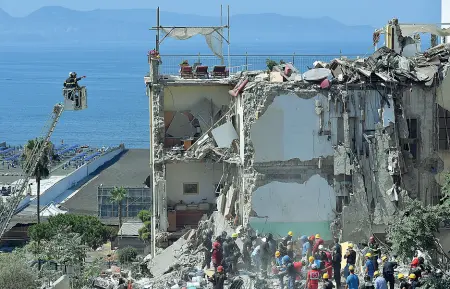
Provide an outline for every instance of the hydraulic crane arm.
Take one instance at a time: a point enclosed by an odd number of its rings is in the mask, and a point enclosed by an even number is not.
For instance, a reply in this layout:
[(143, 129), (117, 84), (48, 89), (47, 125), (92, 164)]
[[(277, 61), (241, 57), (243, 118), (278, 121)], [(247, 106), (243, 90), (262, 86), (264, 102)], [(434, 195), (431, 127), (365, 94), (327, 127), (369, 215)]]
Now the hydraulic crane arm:
[(41, 137), (26, 160), (23, 166), (24, 176), (22, 179), (18, 180), (11, 193), (0, 212), (0, 240), (6, 231), (11, 220), (17, 208), (26, 195), (29, 180), (32, 178), (40, 159), (44, 156), (45, 150), (49, 142), (51, 136), (64, 110), (64, 106), (61, 104), (56, 104), (54, 107), (50, 118), (42, 130)]

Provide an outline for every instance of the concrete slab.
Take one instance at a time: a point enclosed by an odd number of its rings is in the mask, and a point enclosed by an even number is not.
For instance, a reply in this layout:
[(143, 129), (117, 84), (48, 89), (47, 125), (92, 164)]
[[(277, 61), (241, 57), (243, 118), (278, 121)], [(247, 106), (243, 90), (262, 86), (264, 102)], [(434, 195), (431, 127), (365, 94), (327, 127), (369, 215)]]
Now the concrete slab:
[(281, 72), (275, 71), (271, 72), (270, 73), (270, 82), (277, 82), (275, 83), (283, 82), (283, 76), (279, 73)]
[(234, 140), (239, 138), (239, 137), (232, 123), (228, 122), (212, 130), (211, 132), (219, 148), (229, 148)]
[(194, 135), (195, 134), (195, 130), (191, 123), (190, 122), (188, 116), (182, 113), (177, 112), (174, 117), (166, 133), (174, 137), (190, 137)]
[(182, 252), (182, 247), (185, 246), (188, 241), (184, 238), (186, 235), (179, 239), (174, 243), (170, 246), (165, 249), (161, 254), (155, 256), (149, 264), (148, 267), (150, 271), (155, 278), (160, 276), (164, 274), (169, 268), (177, 262), (179, 253)]

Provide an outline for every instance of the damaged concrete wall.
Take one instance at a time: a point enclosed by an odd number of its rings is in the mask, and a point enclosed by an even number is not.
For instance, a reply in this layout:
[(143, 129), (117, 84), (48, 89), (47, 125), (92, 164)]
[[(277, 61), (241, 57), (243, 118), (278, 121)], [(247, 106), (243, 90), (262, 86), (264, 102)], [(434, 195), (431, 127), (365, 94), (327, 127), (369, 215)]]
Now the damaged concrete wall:
[(332, 157), (333, 151), (329, 131), (331, 126), (328, 114), (324, 114), (329, 109), (327, 97), (310, 87), (292, 86), (286, 83), (260, 83), (256, 82), (242, 94), (245, 106), (244, 119), (245, 150), (242, 200), (244, 223), (260, 231), (283, 235), (291, 229), (297, 234), (321, 233), (327, 239), (331, 238), (330, 223), (335, 217), (334, 213), (336, 196), (332, 187)]
[(252, 207), (258, 217), (250, 218), (250, 225), (255, 229), (266, 232), (269, 231), (283, 236), (289, 231), (294, 231), (298, 234), (306, 234), (310, 235), (319, 233), (327, 240), (331, 240), (330, 224), (335, 218), (335, 213), (336, 197), (333, 188), (329, 185), (327, 180), (318, 175), (314, 175), (303, 184), (295, 183), (290, 183), (272, 182), (257, 189), (253, 192), (252, 199)]
[(191, 86), (183, 85), (178, 86), (166, 85), (164, 87), (164, 111), (186, 111), (191, 109), (192, 105), (205, 99), (212, 101), (214, 105), (220, 108), (224, 105), (228, 106), (230, 102), (230, 95), (228, 94), (229, 86), (227, 85), (216, 85), (189, 85)]
[[(192, 162), (188, 163), (170, 163), (166, 164), (166, 173), (167, 195), (169, 203), (179, 203), (181, 199), (183, 202), (188, 204), (192, 203), (199, 203), (203, 201), (214, 203), (216, 198), (214, 185), (219, 182), (223, 174), (222, 164), (207, 162)], [(183, 183), (198, 183), (198, 194), (189, 195), (183, 194)]]
[(252, 143), (255, 149), (255, 162), (279, 161), (283, 161), (297, 158), (301, 160), (309, 160), (320, 157), (325, 157), (333, 154), (331, 142), (327, 140), (328, 136), (319, 134), (321, 130), (328, 130), (328, 114), (324, 114), (328, 109), (328, 103), (324, 97), (319, 95), (313, 98), (307, 99), (303, 99), (291, 94), (277, 96), (264, 114), (252, 125), (251, 132)]

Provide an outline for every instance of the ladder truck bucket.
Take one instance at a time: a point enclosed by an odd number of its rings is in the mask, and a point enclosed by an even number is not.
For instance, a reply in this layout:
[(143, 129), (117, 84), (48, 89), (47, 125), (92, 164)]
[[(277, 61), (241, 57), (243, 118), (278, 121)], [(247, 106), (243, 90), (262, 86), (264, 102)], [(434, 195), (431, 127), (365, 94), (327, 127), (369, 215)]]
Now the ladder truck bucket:
[(64, 105), (64, 109), (67, 110), (71, 111), (82, 110), (87, 108), (87, 91), (85, 86), (80, 86), (82, 87), (68, 88), (63, 88)]

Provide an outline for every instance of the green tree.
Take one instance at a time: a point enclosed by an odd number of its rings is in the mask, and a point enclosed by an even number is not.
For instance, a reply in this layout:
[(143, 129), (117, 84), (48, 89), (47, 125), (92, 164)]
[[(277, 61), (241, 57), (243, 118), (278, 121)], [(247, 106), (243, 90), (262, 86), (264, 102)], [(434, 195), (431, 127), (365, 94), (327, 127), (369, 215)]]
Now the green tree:
[(118, 250), (118, 254), (120, 263), (123, 264), (127, 264), (135, 261), (138, 254), (136, 249), (132, 247), (128, 247)]
[(433, 206), (425, 206), (419, 201), (415, 200), (408, 203), (403, 210), (399, 211), (399, 215), (387, 228), (387, 239), (392, 245), (391, 249), (401, 257), (405, 258), (409, 258), (414, 255), (415, 250), (427, 251), (431, 254), (435, 253), (446, 254), (443, 250), (436, 236), (442, 223), (450, 219), (450, 203), (448, 200), (450, 189), (450, 175), (446, 174), (446, 180), (441, 191), (444, 195), (440, 204)]
[(116, 203), (118, 206), (118, 214), (119, 224), (119, 228), (121, 228), (122, 224), (122, 210), (123, 200), (127, 197), (127, 193), (128, 194), (126, 189), (122, 187), (114, 187), (114, 188), (111, 192), (111, 202)]
[[(45, 146), (44, 152), (42, 156), (39, 160), (35, 169), (32, 175), (35, 178), (37, 187), (37, 223), (40, 224), (40, 186), (41, 180), (47, 178), (50, 174), (49, 165), (50, 167), (50, 160), (53, 155), (53, 146), (51, 142), (45, 142), (45, 140), (36, 138), (36, 139), (28, 141), (24, 149), (24, 152), (21, 159), (25, 162), (31, 159), (32, 153), (35, 148), (40, 149), (44, 144)], [(27, 170), (25, 173), (29, 173)]]
[(94, 249), (99, 247), (116, 236), (116, 232), (112, 229), (102, 223), (97, 217), (91, 216), (84, 216), (68, 214), (60, 214), (49, 218), (48, 217), (48, 222), (34, 225), (29, 228), (28, 233), (29, 237), (34, 241), (49, 240), (58, 234), (62, 230), (68, 232), (80, 234), (82, 243)]
[(37, 273), (34, 268), (30, 268), (25, 257), (22, 253), (18, 252), (0, 254), (0, 280), (1, 288), (10, 288), (33, 289), (38, 288), (39, 284), (37, 277)]
[(138, 230), (139, 236), (139, 238), (145, 242), (150, 240), (151, 234), (151, 218), (152, 216), (150, 211), (146, 210), (141, 210), (138, 214), (138, 218), (144, 223), (143, 227), (142, 227)]

